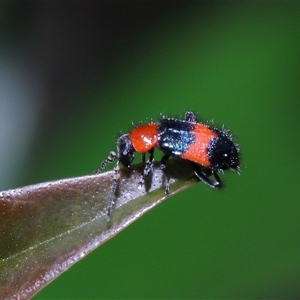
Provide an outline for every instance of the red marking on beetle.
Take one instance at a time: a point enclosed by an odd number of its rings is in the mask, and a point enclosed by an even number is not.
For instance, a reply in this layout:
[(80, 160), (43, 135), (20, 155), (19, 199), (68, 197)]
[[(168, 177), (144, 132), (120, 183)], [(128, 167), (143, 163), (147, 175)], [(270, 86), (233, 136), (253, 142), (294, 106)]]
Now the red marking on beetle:
[(129, 139), (131, 142), (136, 152), (143, 153), (147, 152), (152, 149), (156, 147), (157, 143), (157, 124), (152, 123), (154, 124), (149, 124), (140, 126), (133, 129), (129, 134)]
[(209, 128), (207, 126), (199, 124), (195, 124), (195, 127), (191, 132), (195, 134), (195, 140), (180, 157), (187, 160), (192, 161), (205, 167), (210, 167), (211, 165), (208, 155), (207, 156), (208, 151), (208, 147), (210, 142), (212, 138), (216, 138), (217, 134)]

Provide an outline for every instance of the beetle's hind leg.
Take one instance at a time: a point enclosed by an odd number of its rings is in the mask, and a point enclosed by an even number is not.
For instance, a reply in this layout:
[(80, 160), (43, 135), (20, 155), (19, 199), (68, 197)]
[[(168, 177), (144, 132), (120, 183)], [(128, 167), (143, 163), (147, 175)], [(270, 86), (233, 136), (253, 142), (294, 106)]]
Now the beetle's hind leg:
[(204, 171), (200, 169), (198, 164), (194, 163), (192, 163), (194, 169), (194, 173), (197, 178), (201, 181), (213, 188), (220, 188), (222, 185), (222, 183), (219, 176), (218, 176), (217, 172), (212, 171), (212, 176), (213, 174), (216, 180), (215, 181), (209, 178), (209, 177)]

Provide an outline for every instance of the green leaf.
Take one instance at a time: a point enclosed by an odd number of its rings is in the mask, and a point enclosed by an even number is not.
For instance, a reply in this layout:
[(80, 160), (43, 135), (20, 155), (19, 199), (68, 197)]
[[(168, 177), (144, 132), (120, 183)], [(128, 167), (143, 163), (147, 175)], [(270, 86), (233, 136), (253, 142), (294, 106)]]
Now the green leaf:
[[(28, 299), (67, 269), (97, 247), (125, 228), (131, 223), (166, 198), (164, 191), (164, 176), (156, 163), (152, 176), (146, 180), (144, 187), (139, 185), (140, 178), (143, 166), (138, 164), (130, 169), (121, 169), (121, 179), (116, 192), (116, 201), (109, 221), (106, 212), (113, 172), (112, 171), (100, 174), (60, 180), (33, 185), (22, 188), (0, 192), (0, 289), (0, 299)], [(171, 179), (170, 193), (174, 194), (196, 182), (192, 178), (192, 174), (189, 164), (171, 161), (168, 167), (168, 173)]]

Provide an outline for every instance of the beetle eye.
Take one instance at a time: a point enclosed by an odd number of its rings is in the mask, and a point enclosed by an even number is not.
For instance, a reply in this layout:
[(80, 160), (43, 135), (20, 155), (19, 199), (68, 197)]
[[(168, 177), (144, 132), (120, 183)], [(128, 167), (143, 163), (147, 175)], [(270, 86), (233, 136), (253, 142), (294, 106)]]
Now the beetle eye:
[(118, 151), (118, 158), (121, 163), (124, 167), (130, 167), (134, 157), (134, 150), (131, 142), (127, 134), (126, 134), (124, 135), (123, 135), (119, 138), (117, 143)]

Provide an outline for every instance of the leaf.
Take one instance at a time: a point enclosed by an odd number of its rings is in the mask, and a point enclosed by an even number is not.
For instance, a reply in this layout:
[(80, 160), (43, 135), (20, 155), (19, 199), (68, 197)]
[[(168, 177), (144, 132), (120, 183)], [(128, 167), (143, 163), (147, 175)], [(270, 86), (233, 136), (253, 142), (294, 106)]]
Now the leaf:
[[(146, 180), (143, 187), (138, 186), (143, 166), (138, 164), (130, 169), (122, 169), (120, 182), (116, 192), (117, 198), (110, 220), (108, 221), (106, 211), (109, 193), (112, 180), (112, 171), (101, 174), (53, 181), (0, 192), (0, 299), (29, 299), (46, 285), (90, 252), (119, 232), (150, 209), (157, 205), (166, 198), (164, 194), (164, 178), (158, 164), (155, 164), (152, 176)], [(174, 194), (196, 182), (192, 177), (191, 167), (184, 162), (177, 162), (171, 161), (168, 165), (168, 173), (171, 179), (170, 193)]]

